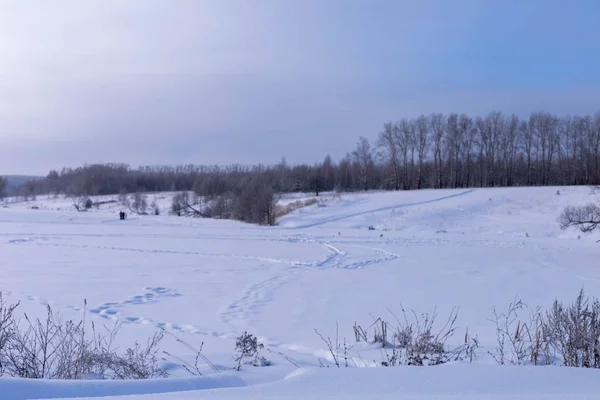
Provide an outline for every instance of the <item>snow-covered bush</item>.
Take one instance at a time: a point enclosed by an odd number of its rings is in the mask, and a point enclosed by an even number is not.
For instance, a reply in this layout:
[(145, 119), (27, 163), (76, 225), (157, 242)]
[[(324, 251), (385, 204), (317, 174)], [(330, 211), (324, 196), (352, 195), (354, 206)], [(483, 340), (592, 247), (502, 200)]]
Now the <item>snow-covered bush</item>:
[(539, 307), (527, 316), (522, 316), (518, 313), (528, 307), (518, 299), (511, 303), (506, 312), (499, 314), (494, 310), (497, 333), (498, 346), (492, 355), (498, 364), (525, 364), (544, 365), (554, 363), (559, 363), (571, 367), (600, 368), (600, 301), (594, 298), (590, 300), (582, 290), (571, 305), (565, 305), (556, 299), (551, 308), (543, 314)]
[(589, 299), (582, 289), (575, 301), (569, 305), (565, 305), (556, 299), (552, 307), (547, 313), (544, 322), (544, 333), (552, 349), (561, 358), (564, 365), (572, 367), (600, 368), (600, 301), (596, 299)]

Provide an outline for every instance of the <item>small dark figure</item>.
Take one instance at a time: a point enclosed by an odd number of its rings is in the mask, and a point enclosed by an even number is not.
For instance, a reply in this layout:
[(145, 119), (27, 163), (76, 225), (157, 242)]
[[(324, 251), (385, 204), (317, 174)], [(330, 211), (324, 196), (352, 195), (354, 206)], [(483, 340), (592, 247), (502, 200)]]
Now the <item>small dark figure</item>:
[(124, 220), (125, 218), (125, 213), (122, 211), (120, 211), (119, 214), (120, 220)]

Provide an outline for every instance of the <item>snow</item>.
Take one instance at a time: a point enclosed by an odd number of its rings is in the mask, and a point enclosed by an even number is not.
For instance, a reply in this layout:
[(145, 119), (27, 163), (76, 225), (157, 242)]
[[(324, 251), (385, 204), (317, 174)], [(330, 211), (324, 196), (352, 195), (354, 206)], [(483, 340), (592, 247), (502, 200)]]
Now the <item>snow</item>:
[[(215, 374), (203, 365), (204, 377), (192, 379), (183, 369), (170, 365), (171, 379), (145, 382), (47, 382), (0, 378), (0, 399), (85, 397), (136, 394), (132, 399), (188, 399), (201, 397), (216, 398), (401, 398), (464, 398), (581, 398), (598, 392), (597, 371), (552, 367), (496, 367), (488, 353), (495, 345), (494, 324), (490, 322), (492, 306), (503, 309), (517, 296), (532, 306), (549, 306), (555, 298), (570, 302), (582, 287), (596, 296), (600, 277), (597, 271), (598, 234), (582, 235), (574, 230), (561, 231), (556, 220), (565, 205), (592, 202), (599, 196), (586, 187), (541, 187), (535, 188), (456, 189), (321, 195), (321, 201), (283, 216), (278, 227), (260, 227), (232, 221), (180, 218), (167, 215), (171, 194), (154, 194), (163, 212), (161, 216), (131, 216), (125, 221), (118, 221), (118, 204), (108, 204), (84, 213), (76, 213), (69, 198), (39, 198), (34, 202), (6, 203), (0, 210), (0, 289), (8, 302), (21, 301), (20, 312), (41, 316), (47, 303), (67, 318), (81, 318), (85, 311), (87, 321), (110, 326), (117, 320), (125, 322), (118, 338), (122, 347), (150, 336), (161, 327), (197, 347), (204, 341), (204, 354), (224, 372)], [(353, 346), (354, 359), (381, 360), (379, 349), (354, 343), (353, 324), (369, 325), (378, 317), (391, 320), (403, 307), (422, 313), (436, 308), (442, 320), (454, 306), (460, 307), (456, 345), (461, 343), (466, 329), (481, 342), (475, 363), (421, 368), (369, 368), (333, 370), (318, 366), (331, 360), (325, 345), (314, 330), (334, 338), (337, 332)], [(235, 338), (245, 331), (253, 334), (272, 351), (285, 353), (303, 367), (299, 370), (275, 353), (263, 353), (274, 364), (264, 368), (244, 367), (240, 373), (232, 372)], [(194, 355), (169, 335), (160, 347), (189, 361)], [(310, 194), (283, 197), (282, 205), (294, 200), (315, 198)]]
[(226, 387), (230, 388), (244, 386), (244, 382), (241, 378), (230, 373), (224, 373), (186, 379), (180, 378), (153, 380), (121, 381), (91, 380), (85, 381), (34, 380), (14, 379), (0, 379), (0, 392), (2, 399), (14, 399), (71, 398), (92, 396), (98, 397), (164, 393), (205, 390)]
[[(209, 399), (259, 399), (263, 400), (308, 398), (315, 399), (430, 400), (445, 399), (507, 399), (520, 400), (571, 399), (575, 400), (596, 398), (600, 387), (596, 371), (549, 367), (516, 367), (456, 365), (430, 368), (401, 367), (388, 369), (300, 369), (278, 381), (260, 385), (240, 386), (240, 378), (229, 375), (185, 380), (178, 379), (138, 382), (96, 382), (16, 381), (12, 387), (10, 380), (0, 381), (0, 390), (7, 385), (13, 392), (0, 391), (10, 399), (48, 398), (54, 394), (62, 398), (78, 396), (83, 399), (92, 394), (96, 396), (108, 396), (119, 391), (125, 395), (112, 399), (131, 400), (156, 400), (170, 398), (182, 400)], [(176, 387), (179, 391), (166, 395), (165, 391)], [(227, 388), (214, 388), (220, 384), (228, 384)], [(146, 395), (150, 390), (155, 394)]]

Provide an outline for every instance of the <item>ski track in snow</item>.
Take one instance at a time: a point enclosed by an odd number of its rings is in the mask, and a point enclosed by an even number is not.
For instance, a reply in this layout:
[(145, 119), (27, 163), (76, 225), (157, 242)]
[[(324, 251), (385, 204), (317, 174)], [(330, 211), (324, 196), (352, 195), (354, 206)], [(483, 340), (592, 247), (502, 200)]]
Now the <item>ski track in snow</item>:
[(454, 198), (464, 196), (473, 192), (475, 189), (471, 189), (458, 193), (420, 202), (404, 203), (358, 212), (341, 216), (330, 217), (307, 224), (286, 228), (289, 229), (303, 229), (317, 227), (332, 222), (336, 222), (359, 216), (380, 212), (428, 204), (435, 203)]

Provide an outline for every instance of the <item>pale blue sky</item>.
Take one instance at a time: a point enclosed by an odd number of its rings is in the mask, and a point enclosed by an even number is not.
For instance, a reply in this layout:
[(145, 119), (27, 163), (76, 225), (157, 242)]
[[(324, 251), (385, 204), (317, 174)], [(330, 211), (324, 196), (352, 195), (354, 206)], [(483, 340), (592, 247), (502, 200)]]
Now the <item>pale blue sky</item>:
[(476, 116), (494, 110), (525, 115), (532, 111), (545, 110), (559, 114), (596, 112), (600, 110), (600, 3), (596, 1), (520, 0), (413, 0), (294, 0), (1, 0), (0, 9), (0, 174), (45, 174), (49, 169), (95, 162), (126, 162), (134, 166), (141, 164), (181, 164), (275, 163), (285, 156), (290, 163), (319, 161), (329, 152), (336, 160), (352, 148), (360, 135), (373, 139), (385, 121), (435, 112), (465, 112)]

